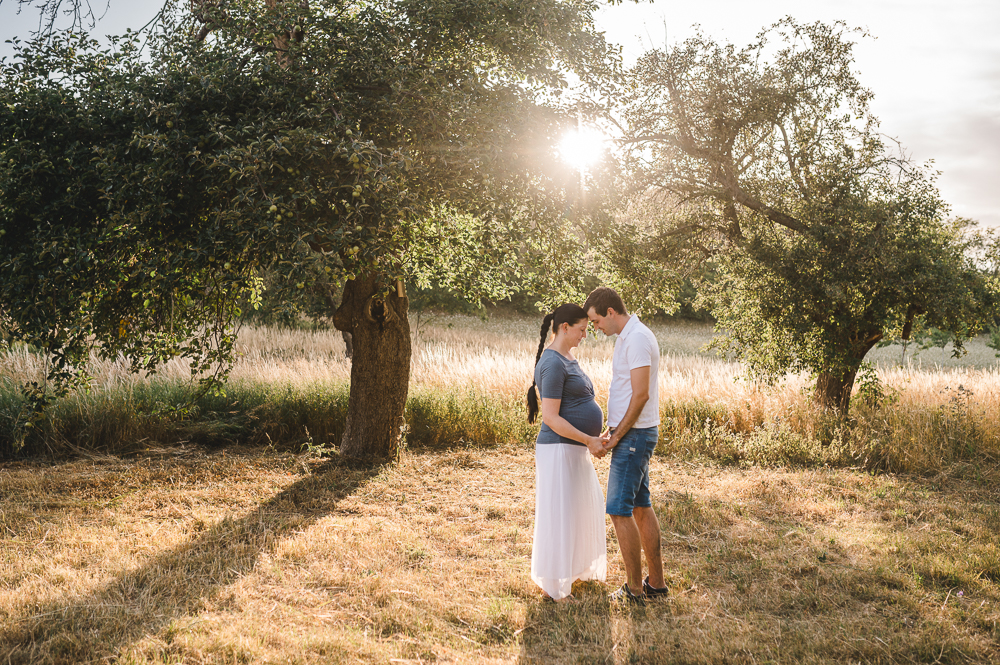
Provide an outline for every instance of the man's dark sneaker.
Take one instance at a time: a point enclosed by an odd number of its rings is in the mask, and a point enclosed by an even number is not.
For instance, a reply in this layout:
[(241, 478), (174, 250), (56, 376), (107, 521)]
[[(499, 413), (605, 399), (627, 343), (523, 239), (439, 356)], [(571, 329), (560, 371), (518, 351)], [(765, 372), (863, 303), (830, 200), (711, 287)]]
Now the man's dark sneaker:
[(665, 598), (668, 597), (669, 588), (665, 587), (659, 588), (651, 586), (649, 582), (649, 577), (647, 576), (643, 581), (643, 593), (646, 598), (651, 599)]
[(641, 606), (645, 604), (643, 596), (634, 594), (626, 582), (620, 588), (609, 595), (609, 599), (612, 603), (623, 604), (621, 605), (628, 604)]

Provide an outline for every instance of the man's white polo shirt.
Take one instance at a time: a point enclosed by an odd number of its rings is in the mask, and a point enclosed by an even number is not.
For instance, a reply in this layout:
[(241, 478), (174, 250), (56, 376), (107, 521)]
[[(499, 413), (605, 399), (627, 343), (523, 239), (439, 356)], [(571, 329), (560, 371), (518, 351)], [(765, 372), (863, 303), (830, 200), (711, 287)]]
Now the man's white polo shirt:
[(616, 427), (625, 415), (632, 397), (631, 378), (631, 369), (649, 366), (649, 398), (633, 427), (640, 428), (659, 426), (658, 377), (659, 350), (657, 341), (653, 333), (633, 313), (619, 334), (615, 344), (612, 363), (612, 378), (609, 390), (608, 407), (608, 427)]

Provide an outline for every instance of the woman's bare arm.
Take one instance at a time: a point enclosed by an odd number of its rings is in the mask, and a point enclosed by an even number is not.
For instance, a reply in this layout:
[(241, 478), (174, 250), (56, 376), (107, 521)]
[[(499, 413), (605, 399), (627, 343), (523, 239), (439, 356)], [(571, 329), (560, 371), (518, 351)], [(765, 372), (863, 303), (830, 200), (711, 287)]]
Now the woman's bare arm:
[(561, 436), (584, 444), (596, 456), (600, 457), (607, 452), (604, 447), (605, 440), (599, 437), (588, 435), (580, 431), (559, 414), (562, 399), (542, 398), (541, 411), (543, 421), (551, 429)]

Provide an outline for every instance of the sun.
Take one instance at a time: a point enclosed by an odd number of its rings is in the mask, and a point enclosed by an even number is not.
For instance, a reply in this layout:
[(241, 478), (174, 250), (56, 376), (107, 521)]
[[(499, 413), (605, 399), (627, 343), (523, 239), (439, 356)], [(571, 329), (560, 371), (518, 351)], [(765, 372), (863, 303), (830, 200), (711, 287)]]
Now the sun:
[(590, 127), (581, 127), (570, 131), (561, 139), (557, 146), (558, 154), (563, 161), (580, 171), (585, 171), (599, 161), (607, 149), (606, 144), (608, 137), (598, 129)]

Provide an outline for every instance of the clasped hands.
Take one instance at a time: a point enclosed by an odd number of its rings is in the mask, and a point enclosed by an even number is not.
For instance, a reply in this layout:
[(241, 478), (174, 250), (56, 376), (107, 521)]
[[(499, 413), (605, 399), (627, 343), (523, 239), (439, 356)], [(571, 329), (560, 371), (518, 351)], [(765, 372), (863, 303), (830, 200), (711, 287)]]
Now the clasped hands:
[(589, 437), (586, 444), (588, 449), (595, 458), (602, 458), (619, 443), (619, 439), (613, 435), (610, 429), (605, 429), (600, 436)]

